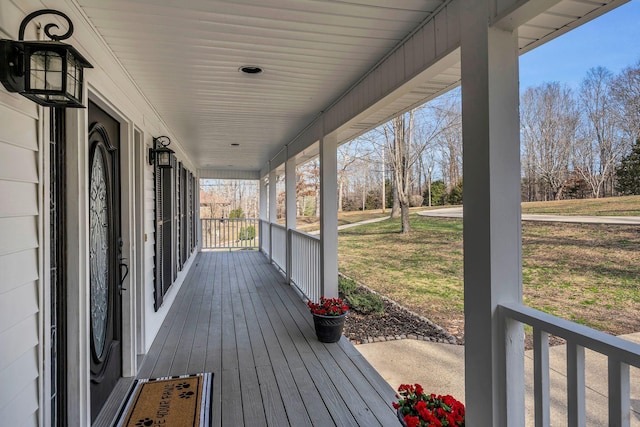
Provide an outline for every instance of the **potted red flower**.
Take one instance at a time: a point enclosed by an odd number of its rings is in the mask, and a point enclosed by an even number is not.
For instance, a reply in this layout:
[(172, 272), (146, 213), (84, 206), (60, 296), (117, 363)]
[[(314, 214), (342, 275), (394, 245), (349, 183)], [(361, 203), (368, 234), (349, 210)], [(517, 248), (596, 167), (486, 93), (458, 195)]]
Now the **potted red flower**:
[(399, 420), (404, 426), (411, 427), (465, 427), (465, 408), (463, 404), (448, 394), (446, 396), (431, 394), (425, 394), (423, 388), (420, 384), (408, 385), (410, 384), (403, 384), (398, 389), (399, 394), (396, 395), (399, 401), (393, 402), (393, 406), (397, 411)]
[(315, 303), (309, 300), (307, 304), (313, 316), (315, 329), (318, 339), (322, 342), (331, 343), (339, 341), (342, 334), (345, 319), (348, 312), (349, 308), (340, 298), (329, 298), (321, 297), (320, 302)]

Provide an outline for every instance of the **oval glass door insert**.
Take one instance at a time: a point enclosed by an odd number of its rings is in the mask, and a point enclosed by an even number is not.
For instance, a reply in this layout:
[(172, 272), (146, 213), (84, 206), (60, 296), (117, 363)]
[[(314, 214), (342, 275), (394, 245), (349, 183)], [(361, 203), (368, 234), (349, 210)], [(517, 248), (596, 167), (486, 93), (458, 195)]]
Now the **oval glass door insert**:
[(90, 281), (91, 319), (93, 345), (97, 356), (101, 358), (104, 348), (106, 335), (109, 299), (109, 242), (110, 222), (108, 184), (104, 159), (100, 149), (96, 149), (91, 167), (90, 190), (90, 210), (89, 214), (90, 228)]

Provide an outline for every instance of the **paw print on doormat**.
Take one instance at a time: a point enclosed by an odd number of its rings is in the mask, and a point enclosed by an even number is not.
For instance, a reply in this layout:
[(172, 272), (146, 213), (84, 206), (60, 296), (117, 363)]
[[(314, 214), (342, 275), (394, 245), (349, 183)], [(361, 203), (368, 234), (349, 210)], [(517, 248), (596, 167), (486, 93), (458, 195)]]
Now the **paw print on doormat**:
[(188, 399), (195, 394), (193, 391), (187, 391), (179, 394), (179, 397), (183, 399)]
[(179, 390), (187, 389), (190, 388), (190, 384), (185, 382), (179, 384), (175, 387)]
[(141, 419), (136, 422), (135, 426), (144, 427), (152, 426), (154, 422), (152, 419), (148, 418), (143, 418), (145, 419)]

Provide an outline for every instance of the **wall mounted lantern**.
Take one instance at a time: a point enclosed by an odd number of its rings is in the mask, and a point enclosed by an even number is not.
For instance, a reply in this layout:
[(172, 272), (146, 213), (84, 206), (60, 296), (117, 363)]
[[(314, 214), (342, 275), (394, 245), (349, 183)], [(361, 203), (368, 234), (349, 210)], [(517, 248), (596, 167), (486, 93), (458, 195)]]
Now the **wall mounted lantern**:
[(148, 160), (150, 165), (157, 164), (158, 167), (163, 168), (173, 168), (173, 158), (174, 151), (168, 148), (171, 142), (170, 138), (167, 136), (161, 136), (153, 139), (153, 148), (149, 148), (149, 158)]
[[(94, 68), (73, 46), (59, 41), (70, 38), (73, 33), (73, 25), (70, 19), (63, 13), (52, 9), (45, 9), (28, 14), (22, 22), (19, 29), (18, 41), (0, 39), (0, 81), (9, 92), (16, 92), (28, 98), (41, 105), (49, 107), (62, 107), (85, 108), (82, 104), (83, 84), (83, 68)], [(51, 34), (51, 28), (59, 28), (57, 24), (51, 23), (44, 26), (44, 32), (52, 41), (24, 41), (24, 33), (27, 25), (32, 19), (45, 14), (51, 14), (63, 17), (68, 23), (67, 33), (60, 35)]]

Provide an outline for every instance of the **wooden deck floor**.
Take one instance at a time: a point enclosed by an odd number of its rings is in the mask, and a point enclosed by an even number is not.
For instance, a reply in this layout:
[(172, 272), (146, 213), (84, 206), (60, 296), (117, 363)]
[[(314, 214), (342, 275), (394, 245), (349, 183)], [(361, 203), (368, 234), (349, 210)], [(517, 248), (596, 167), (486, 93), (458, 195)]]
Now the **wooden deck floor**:
[(214, 372), (214, 426), (353, 426), (400, 425), (390, 404), (395, 394), (393, 390), (345, 338), (335, 344), (323, 344), (316, 340), (311, 314), (296, 293), (261, 253), (254, 251), (237, 252), (204, 252), (199, 254), (140, 370), (138, 377), (144, 378), (202, 372)]

